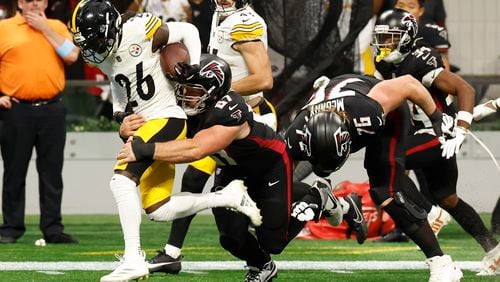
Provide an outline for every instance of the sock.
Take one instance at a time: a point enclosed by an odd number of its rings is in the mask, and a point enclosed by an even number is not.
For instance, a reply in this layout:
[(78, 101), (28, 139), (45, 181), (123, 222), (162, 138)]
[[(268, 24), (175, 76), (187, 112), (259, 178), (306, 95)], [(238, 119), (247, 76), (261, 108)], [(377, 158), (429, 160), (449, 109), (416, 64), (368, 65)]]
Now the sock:
[(179, 257), (181, 252), (181, 249), (175, 246), (169, 245), (171, 244), (166, 244), (164, 248), (166, 254), (175, 259)]
[[(189, 165), (183, 175), (182, 182), (181, 192), (202, 193), (204, 187), (208, 180), (210, 175), (196, 168), (191, 165)], [(195, 215), (195, 214), (182, 218), (175, 219), (172, 223), (168, 240), (168, 244), (176, 247), (180, 249), (183, 245), (186, 236), (191, 222)]]
[(498, 242), (490, 231), (486, 227), (480, 217), (474, 209), (469, 205), (461, 199), (459, 198), (457, 205), (453, 208), (446, 209), (455, 220), (459, 223), (461, 227), (475, 239), (481, 246), (485, 252), (487, 252), (494, 248), (498, 243)]
[(199, 194), (194, 194), (187, 192), (178, 193), (172, 196), (169, 201), (154, 211), (148, 214), (148, 216), (151, 220), (160, 221), (170, 221), (179, 218), (181, 218), (195, 214), (203, 210), (218, 207), (230, 207), (230, 204), (234, 201), (229, 194), (222, 193), (218, 191), (214, 192)]
[(124, 258), (139, 258), (141, 253), (140, 240), (140, 230), (142, 210), (139, 196), (137, 191), (135, 182), (125, 176), (118, 174), (114, 174), (110, 182), (110, 188), (113, 194), (118, 210), (125, 243), (125, 247)]
[(346, 201), (345, 200), (343, 197), (339, 197), (338, 199), (341, 205), (342, 209), (344, 215), (347, 214), (348, 211), (350, 207), (350, 204)]

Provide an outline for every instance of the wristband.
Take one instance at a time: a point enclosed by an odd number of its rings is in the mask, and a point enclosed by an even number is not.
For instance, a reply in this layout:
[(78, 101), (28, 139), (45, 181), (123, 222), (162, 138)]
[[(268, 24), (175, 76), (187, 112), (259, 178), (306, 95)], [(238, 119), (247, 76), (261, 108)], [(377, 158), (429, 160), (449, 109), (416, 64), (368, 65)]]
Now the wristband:
[(131, 145), (133, 151), (136, 158), (136, 161), (147, 160), (152, 160), (154, 155), (155, 149), (155, 143), (146, 143), (138, 142), (134, 140)]
[(437, 107), (434, 112), (430, 115), (429, 114), (429, 118), (433, 123), (437, 121), (441, 121), (442, 119), (443, 114), (442, 113)]
[(67, 39), (65, 39), (65, 40), (56, 50), (57, 54), (62, 58), (64, 58), (70, 54), (73, 50), (75, 47), (75, 46), (72, 42)]
[(472, 122), (473, 116), (470, 112), (464, 111), (459, 111), (456, 118), (457, 120), (461, 120), (468, 123), (470, 125)]

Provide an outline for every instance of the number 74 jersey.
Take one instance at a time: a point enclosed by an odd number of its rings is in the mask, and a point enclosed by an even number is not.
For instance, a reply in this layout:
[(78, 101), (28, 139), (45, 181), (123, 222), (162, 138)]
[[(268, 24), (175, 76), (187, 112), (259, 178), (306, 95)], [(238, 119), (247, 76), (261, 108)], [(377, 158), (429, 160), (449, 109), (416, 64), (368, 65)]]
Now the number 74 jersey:
[(184, 111), (177, 105), (173, 86), (164, 75), (160, 63), (159, 50), (153, 53), (152, 48), (153, 35), (163, 25), (159, 18), (148, 13), (134, 15), (122, 25), (122, 37), (116, 52), (112, 53), (105, 61), (97, 66), (110, 78), (113, 100), (113, 111), (124, 111), (128, 102), (132, 108), (133, 112), (142, 115), (147, 120), (162, 118), (176, 118), (187, 119)]

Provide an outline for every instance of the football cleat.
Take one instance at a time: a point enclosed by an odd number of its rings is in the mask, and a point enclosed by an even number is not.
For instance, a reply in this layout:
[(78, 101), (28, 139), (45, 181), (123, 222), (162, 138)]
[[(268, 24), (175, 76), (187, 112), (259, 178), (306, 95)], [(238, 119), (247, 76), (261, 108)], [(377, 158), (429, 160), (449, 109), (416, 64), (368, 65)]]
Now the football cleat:
[(475, 274), (478, 276), (492, 276), (500, 273), (500, 244), (498, 244), (495, 248), (489, 251), (485, 256), (482, 261), (482, 268), (479, 273)]
[(244, 282), (265, 282), (272, 281), (272, 279), (277, 277), (277, 268), (275, 263), (271, 260), (263, 266), (262, 270), (255, 267), (249, 266), (246, 267), (250, 270), (249, 271), (246, 276)]
[(165, 249), (157, 251), (157, 255), (149, 260), (147, 265), (150, 273), (158, 272), (162, 272), (170, 274), (178, 274), (181, 269), (181, 265), (182, 255), (177, 258), (172, 258), (170, 255), (166, 254)]
[(433, 206), (427, 217), (428, 222), (436, 237), (437, 237), (441, 229), (451, 221), (451, 217), (449, 213), (445, 210), (442, 208), (438, 206)]
[(141, 255), (135, 258), (129, 259), (115, 255), (119, 259), (120, 263), (114, 271), (107, 275), (101, 277), (100, 282), (127, 282), (133, 280), (144, 279), (148, 278), (149, 273), (147, 264), (145, 260), (145, 253), (141, 251)]
[(429, 282), (459, 282), (463, 275), (462, 271), (455, 265), (449, 255), (445, 255), (441, 256), (437, 256), (427, 259), (426, 262), (430, 269), (430, 275)]
[(331, 225), (336, 226), (342, 222), (343, 218), (343, 211), (340, 203), (336, 196), (333, 194), (331, 184), (329, 180), (323, 178), (319, 178), (314, 181), (311, 188), (318, 191), (321, 198), (321, 204), (320, 211), (326, 218)]
[(359, 244), (363, 244), (367, 237), (367, 226), (362, 211), (361, 213), (362, 208), (362, 204), (361, 197), (356, 193), (352, 193), (347, 196), (343, 199), (348, 202), (350, 206), (345, 216), (345, 219), (350, 229), (356, 231), (356, 239)]
[(260, 226), (262, 223), (262, 217), (260, 213), (260, 209), (256, 205), (256, 204), (247, 193), (247, 188), (244, 184), (242, 180), (233, 180), (223, 189), (218, 192), (228, 195), (230, 199), (234, 199), (230, 207), (231, 208), (249, 217), (251, 223), (255, 226)]
[(373, 241), (373, 242), (378, 243), (382, 243), (401, 242), (409, 242), (409, 237), (405, 234), (397, 227), (390, 232), (386, 234), (382, 237), (378, 239)]

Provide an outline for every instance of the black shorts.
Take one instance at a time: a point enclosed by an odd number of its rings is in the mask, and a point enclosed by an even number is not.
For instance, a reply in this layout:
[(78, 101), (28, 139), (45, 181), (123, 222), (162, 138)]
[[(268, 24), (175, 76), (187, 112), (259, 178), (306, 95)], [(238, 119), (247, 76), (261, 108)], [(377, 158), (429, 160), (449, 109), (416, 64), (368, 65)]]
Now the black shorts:
[[(262, 249), (270, 253), (276, 254), (281, 252), (289, 242), (288, 233), (293, 195), (292, 196), (291, 166), (285, 162), (278, 162), (269, 171), (251, 176), (240, 174), (246, 170), (238, 167), (221, 167), (216, 170), (214, 186), (224, 186), (235, 179), (243, 179), (248, 189), (248, 193), (255, 202), (261, 211), (263, 222), (261, 226), (255, 228), (257, 239)], [(241, 234), (248, 232), (249, 219), (245, 216), (225, 209), (217, 209), (214, 213), (219, 231), (223, 235), (232, 237), (236, 240), (243, 237)]]
[(439, 142), (435, 136), (427, 134), (418, 134), (407, 137), (406, 160), (405, 164), (407, 169), (419, 169), (422, 171), (426, 178), (429, 191), (434, 200), (438, 201), (448, 196), (456, 193), (456, 188), (458, 176), (458, 170), (456, 158), (455, 156), (449, 159), (443, 158), (441, 155), (442, 151)]

